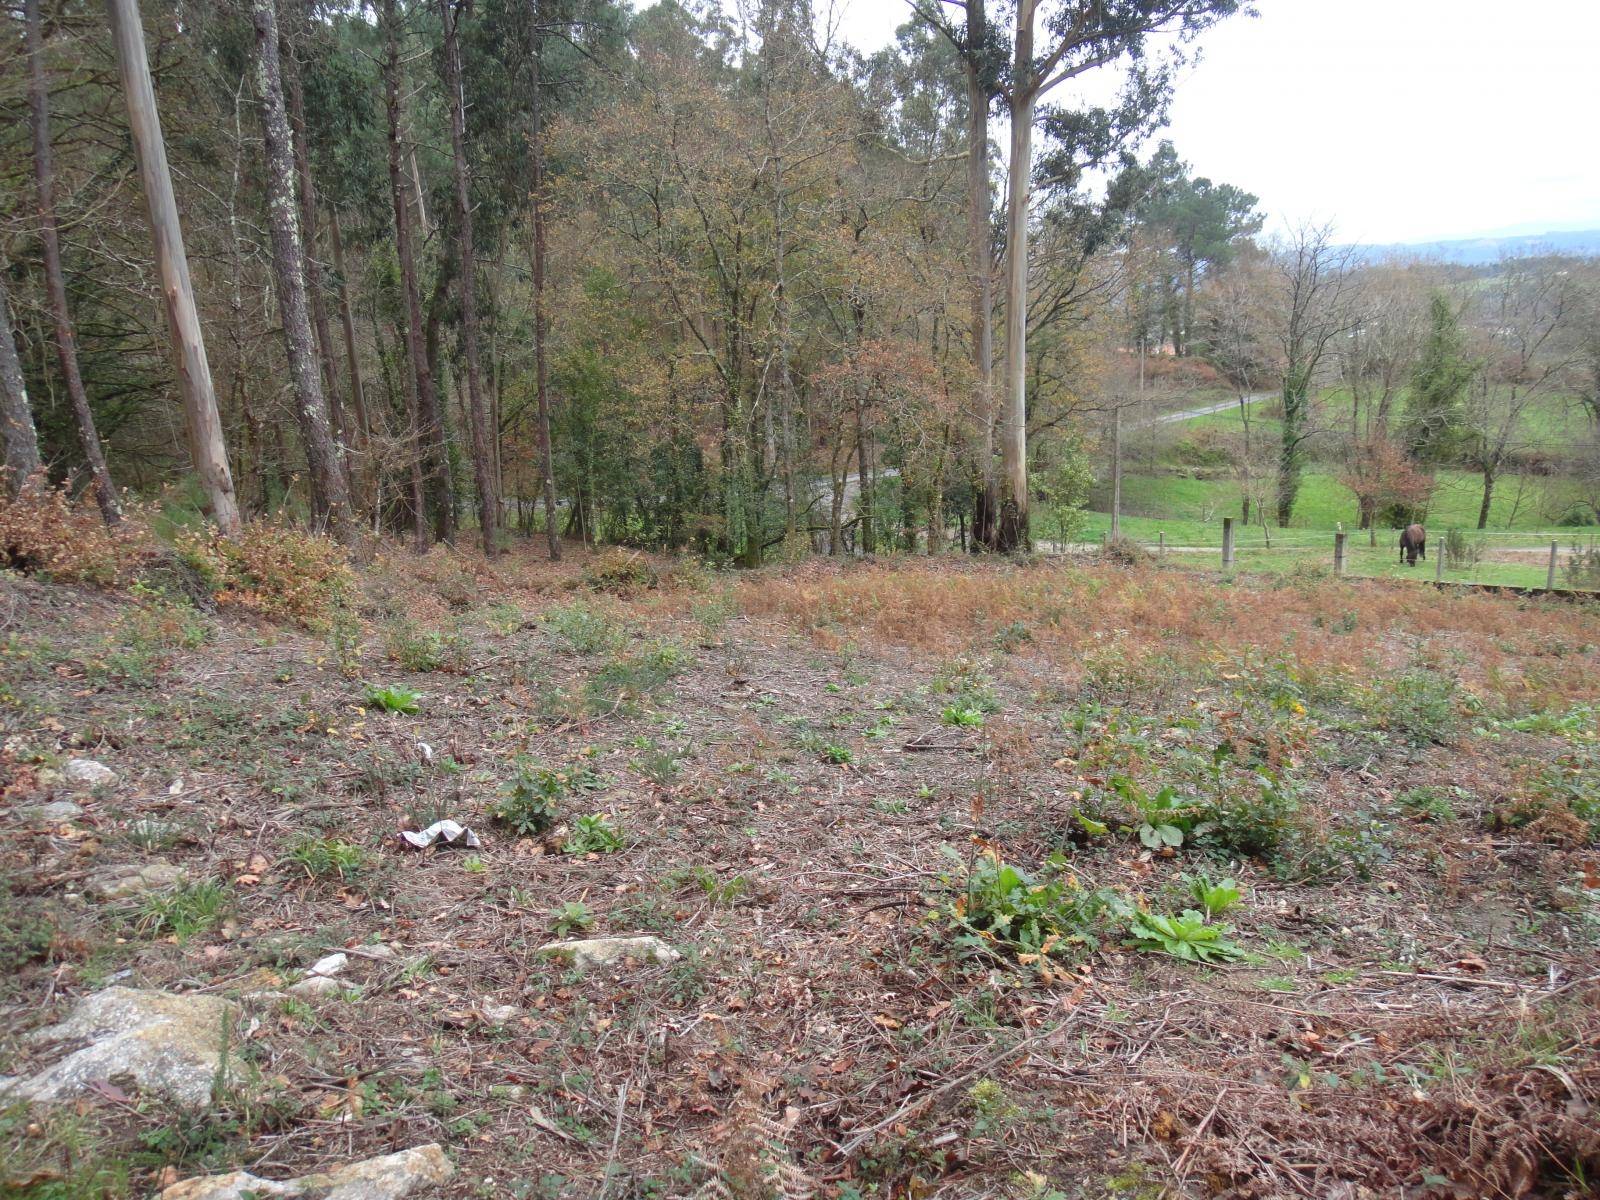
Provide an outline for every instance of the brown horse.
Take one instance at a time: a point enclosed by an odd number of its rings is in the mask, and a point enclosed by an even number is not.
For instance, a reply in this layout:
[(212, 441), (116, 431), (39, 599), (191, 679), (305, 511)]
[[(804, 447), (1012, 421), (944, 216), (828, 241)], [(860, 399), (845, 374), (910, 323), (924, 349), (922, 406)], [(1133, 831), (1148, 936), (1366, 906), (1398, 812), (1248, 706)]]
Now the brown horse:
[(1419, 558), (1426, 560), (1426, 530), (1421, 524), (1412, 523), (1403, 530), (1400, 537), (1400, 550), (1401, 560), (1411, 566), (1415, 566)]

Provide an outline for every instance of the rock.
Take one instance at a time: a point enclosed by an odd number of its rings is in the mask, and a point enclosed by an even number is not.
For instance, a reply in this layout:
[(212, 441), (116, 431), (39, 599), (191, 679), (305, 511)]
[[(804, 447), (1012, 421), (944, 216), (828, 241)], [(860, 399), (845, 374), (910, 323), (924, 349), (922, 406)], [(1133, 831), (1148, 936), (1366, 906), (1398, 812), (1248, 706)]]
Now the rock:
[(676, 961), (683, 956), (656, 936), (633, 936), (584, 939), (546, 944), (541, 949), (541, 954), (566, 956), (579, 968), (602, 968), (617, 965), (629, 959), (667, 963)]
[(285, 989), (289, 995), (304, 998), (338, 994), (345, 990), (346, 985), (336, 978), (324, 975), (309, 975)]
[(157, 1093), (185, 1108), (202, 1109), (208, 1104), (219, 1069), (224, 1040), (224, 1023), (233, 1021), (234, 1006), (219, 997), (110, 987), (82, 999), (65, 1021), (30, 1033), (27, 1040), (40, 1045), (69, 1040), (88, 1042), (32, 1076), (13, 1081), (2, 1093), (7, 1097), (50, 1102), (83, 1094), (94, 1083), (129, 1077), (143, 1091)]
[(58, 800), (42, 804), (23, 807), (17, 810), (17, 817), (31, 826), (55, 826), (75, 820), (83, 814), (82, 806), (70, 800)]
[(348, 956), (343, 953), (334, 953), (321, 958), (308, 969), (307, 974), (311, 976), (332, 976), (341, 972), (348, 963)]
[(159, 1193), (159, 1200), (244, 1200), (251, 1197), (314, 1197), (318, 1200), (396, 1200), (424, 1187), (444, 1183), (454, 1174), (454, 1166), (436, 1143), (426, 1145), (286, 1181), (266, 1180), (244, 1172), (194, 1178), (171, 1185)]
[(486, 999), (479, 1007), (479, 1012), (487, 1022), (497, 1025), (503, 1025), (515, 1019), (521, 1011), (517, 1005), (497, 1003)]
[(84, 891), (98, 900), (117, 900), (174, 887), (186, 879), (189, 874), (181, 868), (162, 860), (145, 864), (125, 864), (108, 866), (95, 871), (86, 882)]
[(116, 773), (103, 764), (91, 759), (74, 758), (67, 761), (63, 768), (63, 776), (71, 784), (80, 788), (92, 788), (113, 783), (117, 780)]

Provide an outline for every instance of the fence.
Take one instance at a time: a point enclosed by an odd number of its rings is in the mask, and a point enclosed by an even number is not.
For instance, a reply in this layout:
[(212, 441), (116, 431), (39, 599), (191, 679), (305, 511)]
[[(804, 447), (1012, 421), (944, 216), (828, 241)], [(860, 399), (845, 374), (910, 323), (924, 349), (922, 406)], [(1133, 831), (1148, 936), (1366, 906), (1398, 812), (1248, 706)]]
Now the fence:
[[(1416, 565), (1406, 563), (1398, 545), (1398, 530), (1386, 535), (1381, 546), (1376, 535), (1354, 540), (1345, 530), (1319, 536), (1302, 530), (1280, 531), (1276, 540), (1268, 530), (1248, 541), (1241, 538), (1236, 518), (1222, 518), (1220, 545), (1169, 544), (1165, 531), (1157, 531), (1155, 542), (1129, 540), (1165, 561), (1203, 567), (1219, 562), (1224, 571), (1280, 572), (1324, 565), (1336, 576), (1410, 578), (1440, 586), (1470, 586), (1491, 590), (1593, 597), (1600, 589), (1600, 543), (1591, 535), (1586, 544), (1570, 543), (1564, 553), (1562, 541), (1537, 542), (1509, 533), (1495, 540), (1503, 544), (1488, 546), (1476, 541), (1477, 552), (1459, 563), (1452, 561), (1446, 537), (1430, 539)], [(1101, 536), (1102, 551), (1109, 545), (1106, 535)]]

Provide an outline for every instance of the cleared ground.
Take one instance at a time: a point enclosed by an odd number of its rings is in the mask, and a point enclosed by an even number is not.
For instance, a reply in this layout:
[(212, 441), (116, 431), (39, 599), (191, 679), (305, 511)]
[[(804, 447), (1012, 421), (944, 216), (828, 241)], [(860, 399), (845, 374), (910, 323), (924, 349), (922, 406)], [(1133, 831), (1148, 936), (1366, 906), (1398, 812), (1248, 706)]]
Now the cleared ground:
[[(13, 1106), (0, 1117), (0, 1178), (32, 1200), (149, 1195), (156, 1182), (238, 1165), (275, 1178), (438, 1139), (459, 1165), (449, 1197), (736, 1197), (1579, 1196), (1600, 1171), (1593, 1107), (1600, 1092), (1600, 725), (1600, 615), (1593, 606), (1438, 593), (1395, 585), (1111, 566), (824, 562), (730, 577), (627, 557), (552, 567), (518, 555), (493, 566), (439, 552), (377, 563), (344, 613), (314, 632), (153, 594), (104, 593), (0, 574), (0, 778), (10, 810), (49, 798), (48, 772), (75, 754), (117, 771), (76, 819), (6, 837), (0, 1073), (31, 1065), (21, 1035), (104, 984), (235, 995), (288, 979), (327, 950), (394, 945), (395, 960), (356, 959), (341, 994), (272, 1003), (239, 1031), (209, 1114), (187, 1122), (137, 1093), (48, 1109)], [(680, 963), (585, 975), (538, 950), (588, 924), (591, 934), (655, 933), (684, 952)], [(190, 880), (176, 891), (118, 905), (73, 899), (100, 865), (177, 862)], [(410, 851), (396, 836), (446, 815), (480, 831), (480, 851)], [(549, 795), (556, 825), (524, 837), (492, 816), (517, 789)], [(414, 715), (376, 711), (370, 687), (416, 692)]]

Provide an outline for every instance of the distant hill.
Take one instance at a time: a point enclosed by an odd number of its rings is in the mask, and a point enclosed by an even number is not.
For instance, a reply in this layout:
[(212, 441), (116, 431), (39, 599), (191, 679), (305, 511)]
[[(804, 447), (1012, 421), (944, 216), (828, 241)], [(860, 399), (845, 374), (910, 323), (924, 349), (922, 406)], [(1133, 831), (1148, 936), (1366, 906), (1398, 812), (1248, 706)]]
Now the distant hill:
[(1563, 231), (1520, 235), (1355, 247), (1367, 261), (1379, 261), (1390, 258), (1421, 258), (1468, 266), (1490, 265), (1504, 258), (1546, 253), (1577, 256), (1600, 256), (1600, 229), (1581, 231)]

